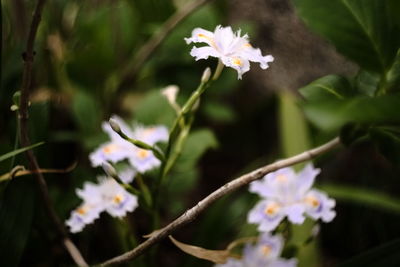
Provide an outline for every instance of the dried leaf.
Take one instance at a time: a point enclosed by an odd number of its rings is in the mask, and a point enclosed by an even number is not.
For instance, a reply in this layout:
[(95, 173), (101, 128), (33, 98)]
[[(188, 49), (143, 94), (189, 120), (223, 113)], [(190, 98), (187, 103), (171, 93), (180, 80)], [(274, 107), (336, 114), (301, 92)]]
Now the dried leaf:
[(178, 241), (171, 236), (169, 236), (170, 240), (179, 248), (186, 253), (201, 259), (203, 259), (216, 263), (222, 264), (226, 262), (229, 257), (239, 258), (239, 256), (234, 254), (231, 254), (229, 250), (210, 250), (195, 246), (186, 244), (179, 241)]
[(233, 241), (227, 246), (227, 250), (230, 251), (236, 247), (243, 244), (257, 242), (258, 238), (259, 237), (244, 237), (246, 238), (241, 238)]

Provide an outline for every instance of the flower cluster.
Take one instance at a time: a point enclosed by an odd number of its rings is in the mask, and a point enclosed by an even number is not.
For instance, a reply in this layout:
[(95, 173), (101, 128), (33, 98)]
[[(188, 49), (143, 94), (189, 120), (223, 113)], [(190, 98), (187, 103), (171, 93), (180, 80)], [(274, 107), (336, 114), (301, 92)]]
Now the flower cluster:
[[(119, 134), (115, 132), (106, 121), (102, 125), (103, 130), (107, 133), (111, 140), (103, 144), (89, 156), (89, 157), (93, 167), (100, 166), (105, 162), (110, 162), (115, 163), (126, 159), (134, 169), (140, 173), (143, 173), (157, 167), (161, 164), (160, 160), (156, 158), (152, 151), (146, 150), (138, 147), (126, 140), (122, 138)], [(122, 119), (117, 116), (113, 116), (112, 119), (117, 122), (123, 133), (133, 139), (139, 140), (149, 145), (154, 145), (159, 142), (168, 140), (168, 129), (164, 126), (157, 126), (145, 127), (137, 125), (133, 131)]]
[[(132, 212), (138, 205), (137, 197), (127, 191), (111, 177), (99, 177), (99, 183), (95, 184), (88, 182), (85, 183), (83, 189), (77, 189), (77, 195), (84, 201), (81, 205), (71, 212), (71, 216), (66, 222), (72, 233), (80, 232), (86, 225), (94, 222), (104, 210), (114, 217), (124, 217), (127, 212)], [(109, 123), (105, 122), (102, 125), (103, 130), (108, 134), (111, 140), (103, 144), (89, 156), (91, 162), (93, 167), (102, 166), (107, 166), (108, 162), (116, 163), (126, 159), (132, 166), (121, 171), (118, 176), (123, 183), (128, 184), (132, 182), (137, 172), (143, 173), (157, 167), (161, 164), (160, 160), (156, 158), (152, 151), (146, 150), (138, 147), (123, 138), (116, 132), (111, 127)], [(163, 126), (159, 126), (145, 127), (137, 125), (133, 131), (122, 119), (117, 116), (111, 117), (124, 134), (134, 139), (139, 140), (149, 145), (153, 146), (158, 142), (168, 140), (168, 129)]]
[[(100, 176), (102, 177), (98, 177), (99, 183), (97, 184), (86, 182), (84, 185), (83, 189), (77, 189), (76, 192), (79, 197), (83, 200), (83, 203), (77, 208), (71, 212), (71, 216), (66, 222), (67, 225), (72, 233), (80, 232), (85, 226), (85, 225), (93, 223), (100, 215), (104, 210), (112, 216), (120, 218), (125, 216), (127, 212), (132, 212), (138, 205), (137, 197), (128, 192), (111, 177)], [(121, 180), (128, 181), (133, 181), (133, 173), (130, 169), (120, 173)]]
[(294, 267), (298, 264), (296, 259), (285, 259), (280, 257), (284, 245), (283, 238), (279, 235), (274, 236), (269, 233), (265, 233), (260, 236), (259, 240), (256, 245), (246, 244), (244, 249), (242, 259), (236, 259), (230, 258), (226, 263), (222, 264), (217, 264), (216, 267), (279, 267)]
[(284, 168), (267, 175), (260, 181), (254, 181), (250, 186), (250, 191), (259, 194), (263, 199), (248, 213), (248, 222), (258, 224), (258, 231), (273, 231), (286, 216), (290, 222), (296, 224), (302, 224), (305, 219), (305, 215), (315, 220), (320, 219), (325, 222), (331, 222), (336, 214), (333, 209), (335, 206), (335, 201), (327, 196), (324, 192), (311, 188), (317, 175), (319, 174), (320, 170), (314, 168), (310, 163), (297, 175), (292, 168)]
[(233, 32), (231, 27), (223, 27), (220, 25), (215, 28), (214, 32), (209, 31), (199, 28), (195, 28), (192, 32), (192, 36), (189, 38), (185, 38), (186, 44), (195, 43), (204, 43), (208, 46), (198, 47), (193, 47), (190, 53), (196, 60), (205, 59), (209, 57), (215, 57), (220, 59), (225, 66), (235, 69), (238, 73), (238, 78), (241, 79), (243, 74), (251, 69), (249, 61), (260, 63), (260, 68), (265, 69), (269, 68), (268, 63), (273, 61), (274, 59), (271, 55), (263, 56), (259, 48), (253, 48), (249, 42), (249, 38), (247, 34), (241, 36), (241, 31)]

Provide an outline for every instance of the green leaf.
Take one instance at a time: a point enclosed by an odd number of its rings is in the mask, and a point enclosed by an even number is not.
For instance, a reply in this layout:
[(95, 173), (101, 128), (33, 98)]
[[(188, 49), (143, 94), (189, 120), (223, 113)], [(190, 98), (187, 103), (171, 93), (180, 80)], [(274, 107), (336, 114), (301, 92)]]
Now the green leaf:
[(297, 154), (309, 149), (311, 146), (309, 138), (308, 130), (306, 121), (302, 112), (299, 107), (296, 103), (296, 99), (294, 95), (287, 91), (282, 91), (279, 96), (280, 102), (279, 111), (280, 133), (281, 146), (282, 152), (284, 157), (289, 157)]
[(34, 144), (30, 146), (18, 149), (7, 153), (0, 156), (0, 162), (17, 155), (26, 151), (34, 148), (43, 144), (44, 144), (44, 142), (40, 142), (35, 144)]
[(400, 238), (391, 242), (382, 245), (372, 249), (357, 256), (349, 260), (342, 264), (336, 265), (339, 267), (373, 267), (380, 266), (391, 267), (395, 267), (400, 266), (400, 254), (398, 253), (400, 250)]
[(395, 60), (392, 66), (388, 72), (386, 76), (386, 88), (384, 88), (388, 91), (399, 92), (400, 90), (400, 49), (399, 49), (396, 56)]
[(159, 89), (149, 93), (144, 96), (133, 109), (135, 115), (135, 119), (141, 123), (146, 124), (162, 124), (170, 126), (175, 118), (175, 112), (170, 105), (164, 96), (160, 93)]
[[(307, 125), (306, 121), (303, 114), (297, 104), (295, 96), (289, 91), (282, 91), (279, 96), (280, 101), (279, 110), (280, 133), (281, 149), (284, 157), (289, 157), (307, 150), (311, 147)], [(318, 252), (314, 242), (309, 246), (305, 247), (299, 252), (298, 257), (300, 263), (299, 267), (306, 266), (319, 266)], [(292, 226), (292, 235), (291, 242), (303, 244), (309, 237), (313, 224), (308, 221), (300, 226)], [(297, 171), (304, 166), (304, 164), (297, 164)], [(327, 91), (323, 90), (325, 94)]]
[(13, 181), (9, 184), (1, 197), (0, 206), (0, 249), (1, 253), (0, 262), (0, 266), (5, 266), (9, 267), (18, 266), (21, 257), (30, 233), (34, 211), (35, 203), (35, 187), (31, 181), (22, 179)]
[(369, 134), (381, 153), (389, 160), (395, 164), (400, 164), (400, 127), (393, 128), (389, 127), (374, 127), (369, 130)]
[(306, 100), (310, 102), (314, 102), (329, 99), (342, 99), (354, 96), (355, 94), (348, 79), (344, 77), (337, 75), (328, 75), (314, 81), (308, 85), (300, 89), (299, 88), (300, 93), (304, 96)]
[(192, 132), (187, 139), (184, 147), (181, 154), (176, 163), (172, 171), (170, 182), (169, 186), (170, 190), (176, 193), (181, 193), (186, 191), (193, 186), (195, 182), (198, 177), (198, 171), (196, 165), (197, 163), (207, 150), (212, 148), (216, 148), (218, 144), (217, 140), (213, 132), (207, 129), (201, 129)]
[(375, 96), (376, 91), (378, 88), (381, 77), (375, 73), (369, 72), (364, 70), (360, 70), (358, 74), (356, 75), (355, 80), (355, 86), (358, 92), (364, 95), (372, 97)]
[(336, 47), (339, 52), (356, 62), (363, 68), (374, 72), (383, 73), (391, 66), (394, 57), (399, 46), (398, 21), (398, 15), (400, 12), (400, 7), (394, 3), (398, 0), (333, 0), (321, 2), (317, 0), (293, 0), (296, 6), (300, 15), (311, 29), (315, 31), (332, 42)]
[(99, 131), (100, 119), (100, 111), (97, 103), (93, 96), (83, 90), (79, 90), (74, 96), (72, 105), (72, 109), (75, 120), (82, 134), (88, 136), (95, 133)]
[(317, 187), (328, 193), (328, 195), (338, 200), (365, 206), (378, 209), (397, 214), (400, 214), (400, 199), (395, 198), (388, 195), (384, 193), (369, 189), (363, 188), (358, 187), (360, 186), (339, 185), (327, 184), (322, 185)]
[(205, 114), (215, 121), (223, 123), (227, 123), (232, 122), (235, 120), (236, 115), (234, 111), (230, 106), (214, 101), (206, 101), (204, 104), (204, 110)]
[(351, 99), (323, 101), (316, 103), (308, 103), (304, 105), (304, 110), (307, 117), (317, 126), (326, 131), (335, 130), (350, 122), (365, 123), (396, 123), (400, 122), (400, 117), (398, 114), (398, 108), (400, 105), (400, 97), (399, 93), (394, 95), (388, 95), (371, 98), (372, 97), (356, 97)]

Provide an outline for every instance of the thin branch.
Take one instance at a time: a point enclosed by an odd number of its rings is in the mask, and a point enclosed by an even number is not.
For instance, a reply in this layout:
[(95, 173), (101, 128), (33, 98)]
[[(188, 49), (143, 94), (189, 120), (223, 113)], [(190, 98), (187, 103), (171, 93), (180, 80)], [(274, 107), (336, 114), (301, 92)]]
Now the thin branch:
[(213, 192), (202, 200), (195, 206), (188, 210), (182, 215), (162, 229), (153, 232), (148, 239), (132, 250), (121, 255), (113, 258), (100, 264), (100, 266), (105, 266), (124, 263), (135, 258), (143, 253), (152, 246), (183, 226), (191, 222), (202, 212), (218, 199), (250, 183), (251, 182), (261, 178), (267, 174), (276, 170), (310, 160), (335, 148), (340, 143), (339, 138), (336, 138), (323, 145), (286, 159), (280, 160), (276, 162), (257, 169), (249, 173), (243, 175), (229, 182)]
[(172, 30), (187, 17), (191, 14), (198, 8), (205, 4), (215, 0), (195, 0), (190, 2), (181, 8), (178, 9), (162, 26), (159, 31), (152, 36), (135, 54), (134, 58), (131, 60), (132, 64), (129, 64), (123, 69), (121, 81), (119, 87), (131, 82), (135, 77), (137, 73), (141, 68), (146, 61), (162, 43)]
[[(42, 11), (46, 0), (38, 0), (33, 16), (32, 22), (30, 26), (26, 49), (25, 53), (23, 55), (24, 63), (19, 112), (20, 130), (20, 137), (21, 145), (24, 147), (30, 146), (31, 143), (29, 139), (28, 130), (28, 116), (29, 92), (32, 81), (32, 69), (34, 57), (34, 53), (33, 48), (36, 35), (41, 18)], [(35, 174), (35, 178), (38, 185), (39, 189), (46, 211), (57, 230), (62, 237), (64, 246), (77, 265), (82, 266), (88, 266), (79, 251), (69, 238), (63, 224), (57, 215), (54, 209), (48, 192), (48, 188), (43, 176), (38, 170), (40, 169), (35, 156), (32, 150), (25, 151), (30, 167)]]

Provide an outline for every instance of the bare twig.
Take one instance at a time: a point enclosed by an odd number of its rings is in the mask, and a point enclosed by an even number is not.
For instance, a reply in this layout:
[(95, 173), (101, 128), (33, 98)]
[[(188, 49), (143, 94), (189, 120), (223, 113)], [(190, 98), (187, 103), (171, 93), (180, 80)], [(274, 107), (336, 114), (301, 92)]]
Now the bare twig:
[(11, 170), (11, 171), (0, 176), (0, 183), (14, 178), (17, 177), (28, 175), (30, 175), (38, 172), (43, 173), (65, 173), (70, 172), (76, 167), (77, 163), (75, 161), (72, 165), (64, 169), (43, 169), (31, 170), (27, 170), (22, 166), (17, 166)]
[(333, 149), (340, 143), (339, 138), (336, 138), (321, 146), (304, 152), (290, 158), (284, 159), (257, 169), (249, 173), (243, 175), (229, 182), (212, 193), (199, 202), (197, 205), (188, 210), (182, 215), (162, 229), (153, 232), (147, 240), (132, 250), (100, 264), (102, 266), (124, 263), (135, 258), (155, 244), (165, 238), (173, 232), (178, 229), (194, 220), (199, 214), (220, 198), (250, 183), (251, 182), (261, 178), (267, 174), (276, 170), (312, 159), (320, 155)]
[(146, 61), (153, 53), (162, 43), (171, 31), (181, 22), (193, 12), (198, 8), (205, 4), (215, 0), (194, 0), (185, 5), (173, 14), (162, 26), (159, 31), (152, 36), (135, 54), (134, 58), (128, 62), (133, 62), (125, 67), (122, 72), (122, 76), (121, 81), (119, 87), (131, 82), (135, 77), (137, 73)]
[[(32, 79), (32, 69), (34, 57), (34, 53), (33, 48), (36, 35), (41, 18), (42, 11), (46, 0), (38, 0), (33, 16), (32, 22), (30, 26), (26, 49), (25, 53), (23, 55), (24, 63), (19, 112), (20, 130), (20, 137), (21, 145), (24, 147), (30, 146), (31, 143), (29, 139), (28, 130), (28, 115), (29, 95)], [(41, 194), (46, 211), (57, 230), (63, 239), (63, 244), (77, 265), (82, 266), (88, 266), (79, 251), (69, 238), (67, 233), (61, 221), (53, 208), (52, 202), (49, 196), (47, 185), (42, 174), (38, 170), (40, 169), (35, 156), (32, 150), (29, 150), (25, 152), (29, 162), (30, 167), (35, 174), (35, 178)]]

